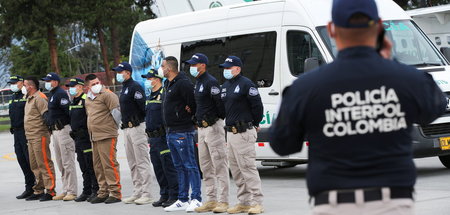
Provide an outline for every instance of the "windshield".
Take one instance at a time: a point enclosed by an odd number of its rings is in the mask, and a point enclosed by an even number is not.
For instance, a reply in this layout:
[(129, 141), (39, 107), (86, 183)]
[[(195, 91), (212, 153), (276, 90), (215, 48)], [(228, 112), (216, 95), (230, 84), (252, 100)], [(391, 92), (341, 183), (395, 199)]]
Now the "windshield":
[[(430, 41), (426, 38), (422, 31), (419, 30), (416, 25), (409, 20), (399, 20), (395, 21), (384, 21), (383, 24), (386, 31), (386, 34), (393, 43), (392, 55), (398, 61), (405, 64), (418, 67), (431, 66), (438, 66), (445, 65), (444, 61), (439, 54), (436, 48), (432, 46)], [(329, 37), (326, 27), (322, 26), (317, 28), (320, 35), (325, 42), (326, 46), (331, 52), (334, 58), (337, 54), (337, 48), (333, 39)]]

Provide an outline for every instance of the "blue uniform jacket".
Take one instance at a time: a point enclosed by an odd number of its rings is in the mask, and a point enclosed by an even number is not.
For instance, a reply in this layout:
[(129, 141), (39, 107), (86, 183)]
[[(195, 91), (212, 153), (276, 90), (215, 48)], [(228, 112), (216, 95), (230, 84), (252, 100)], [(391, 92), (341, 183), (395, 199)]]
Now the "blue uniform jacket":
[(223, 101), (225, 106), (226, 118), (226, 125), (229, 126), (235, 125), (237, 121), (248, 122), (252, 122), (254, 126), (258, 126), (261, 121), (263, 117), (263, 106), (259, 92), (255, 84), (249, 79), (240, 74), (230, 80), (227, 80), (222, 86), (221, 93), (221, 97)]
[(154, 131), (159, 129), (163, 126), (162, 111), (162, 98), (163, 88), (151, 93), (148, 97), (147, 101), (146, 102), (146, 130), (149, 131)]
[(207, 72), (206, 72), (199, 77), (198, 78), (195, 87), (195, 99), (197, 107), (196, 116), (197, 120), (202, 120), (206, 116), (212, 116), (224, 119), (225, 117), (225, 111), (223, 102), (220, 97), (220, 86), (217, 80), (211, 75)]
[(24, 109), (26, 101), (26, 96), (24, 95), (19, 91), (20, 92), (13, 93), (10, 101), (9, 102), (9, 114), (11, 123), (11, 127), (17, 129), (23, 129), (24, 127)]
[(131, 78), (123, 82), (123, 87), (119, 99), (120, 103), (120, 107), (122, 118), (122, 123), (127, 124), (131, 121), (132, 117), (136, 117), (140, 122), (144, 122), (145, 118), (145, 103), (146, 99), (145, 97), (145, 93), (141, 85), (137, 82)]
[(70, 112), (70, 124), (73, 131), (76, 131), (80, 129), (83, 129), (87, 131), (87, 116), (86, 112), (85, 105), (86, 94), (82, 94), (78, 97), (75, 97), (69, 108)]
[(301, 151), (304, 138), (309, 142), (307, 181), (309, 192), (312, 196), (324, 191), (339, 189), (351, 189), (373, 187), (401, 187), (412, 188), (415, 183), (416, 171), (413, 161), (411, 131), (413, 122), (423, 125), (431, 122), (442, 114), (446, 108), (446, 98), (429, 74), (391, 60), (384, 59), (371, 47), (354, 47), (340, 51), (335, 61), (316, 70), (301, 76), (283, 93), (283, 98), (277, 118), (270, 130), (270, 144), (275, 152), (283, 156)]
[(48, 116), (47, 120), (48, 120), (47, 124), (50, 125), (54, 125), (57, 120), (61, 121), (62, 125), (66, 125), (70, 123), (69, 111), (70, 101), (68, 96), (65, 90), (64, 90), (60, 87), (58, 86), (56, 87), (50, 91), (50, 98), (48, 102)]

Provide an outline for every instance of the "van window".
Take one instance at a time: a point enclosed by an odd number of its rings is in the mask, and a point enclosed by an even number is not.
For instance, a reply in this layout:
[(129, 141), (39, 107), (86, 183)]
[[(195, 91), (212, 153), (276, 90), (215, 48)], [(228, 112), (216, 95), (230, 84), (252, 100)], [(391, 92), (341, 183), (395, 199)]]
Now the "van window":
[(324, 61), (319, 49), (318, 48), (310, 34), (305, 32), (297, 31), (287, 31), (287, 50), (289, 67), (292, 75), (297, 76), (304, 73), (304, 64), (306, 59), (314, 57), (318, 59), (321, 65)]
[[(275, 54), (276, 44), (276, 32), (265, 32), (261, 33), (249, 34), (218, 38), (214, 38), (196, 41), (182, 43), (181, 50), (181, 62), (184, 62), (190, 59), (192, 55), (199, 52), (208, 56), (209, 62), (207, 69), (210, 74), (217, 78), (220, 83), (224, 83), (225, 79), (223, 76), (223, 69), (218, 66), (223, 63), (227, 56), (232, 55), (240, 57), (244, 65), (241, 73), (250, 79), (259, 87), (269, 87), (272, 85), (274, 76)], [(181, 70), (189, 74), (189, 64), (182, 63)]]

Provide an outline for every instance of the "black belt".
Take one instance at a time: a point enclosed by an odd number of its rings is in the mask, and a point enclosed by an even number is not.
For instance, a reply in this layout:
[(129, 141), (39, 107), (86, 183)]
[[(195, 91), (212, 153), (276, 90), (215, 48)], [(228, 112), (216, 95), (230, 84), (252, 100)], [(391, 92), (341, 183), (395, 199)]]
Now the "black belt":
[(146, 130), (146, 132), (149, 138), (156, 138), (165, 136), (166, 133), (164, 127), (161, 127), (161, 128), (151, 131)]
[(215, 124), (219, 119), (218, 117), (215, 117), (211, 118), (206, 118), (200, 121), (197, 121), (197, 126), (199, 127), (206, 128)]
[(226, 131), (231, 132), (234, 134), (246, 132), (248, 128), (249, 129), (252, 129), (254, 127), (252, 122), (248, 122), (244, 123), (240, 123), (239, 125), (235, 124), (237, 125), (226, 126), (224, 127)]
[[(390, 188), (390, 198), (393, 199), (406, 198), (413, 199), (413, 188)], [(364, 202), (375, 201), (382, 200), (382, 188), (373, 188), (371, 189), (363, 189), (364, 197)], [(355, 190), (349, 190), (347, 191), (337, 191), (337, 203), (356, 203), (355, 194)], [(329, 204), (329, 192), (324, 192), (314, 196), (315, 203), (314, 204), (315, 206), (325, 204)]]

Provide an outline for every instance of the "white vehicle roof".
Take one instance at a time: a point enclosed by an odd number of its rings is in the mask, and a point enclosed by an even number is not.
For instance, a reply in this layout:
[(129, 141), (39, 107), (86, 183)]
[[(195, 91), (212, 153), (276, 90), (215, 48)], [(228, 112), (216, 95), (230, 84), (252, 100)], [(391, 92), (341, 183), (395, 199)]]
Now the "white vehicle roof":
[(443, 5), (441, 6), (436, 6), (411, 10), (407, 11), (408, 14), (415, 19), (419, 18), (422, 19), (426, 19), (430, 18), (431, 19), (436, 18), (441, 24), (445, 24), (445, 23), (450, 21), (450, 5)]

